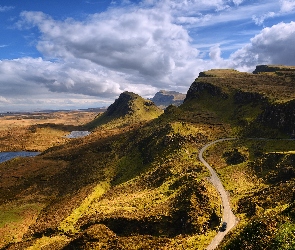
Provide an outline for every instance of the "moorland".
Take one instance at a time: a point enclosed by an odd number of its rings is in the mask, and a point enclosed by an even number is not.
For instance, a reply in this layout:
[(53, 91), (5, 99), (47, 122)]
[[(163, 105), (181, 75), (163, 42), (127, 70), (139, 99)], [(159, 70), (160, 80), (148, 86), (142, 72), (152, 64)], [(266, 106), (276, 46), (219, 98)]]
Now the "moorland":
[[(229, 141), (222, 141), (211, 146), (204, 153), (205, 160), (215, 169), (228, 193), (233, 211), (239, 222), (225, 237), (217, 249), (295, 249), (295, 143), (294, 139), (295, 121), (295, 66), (261, 65), (252, 73), (245, 73), (230, 69), (202, 71), (189, 88), (183, 104), (179, 106), (170, 105), (163, 111), (151, 101), (131, 92), (125, 92), (103, 113), (56, 113), (55, 117), (1, 117), (0, 151), (15, 151), (22, 150), (41, 151), (41, 155), (31, 158), (17, 158), (0, 164), (0, 249), (205, 249), (220, 229), (222, 214), (220, 195), (210, 181), (208, 170), (198, 158), (199, 151), (206, 144), (221, 138), (237, 138)], [(69, 139), (64, 136), (73, 130), (91, 130), (91, 134), (83, 138)]]

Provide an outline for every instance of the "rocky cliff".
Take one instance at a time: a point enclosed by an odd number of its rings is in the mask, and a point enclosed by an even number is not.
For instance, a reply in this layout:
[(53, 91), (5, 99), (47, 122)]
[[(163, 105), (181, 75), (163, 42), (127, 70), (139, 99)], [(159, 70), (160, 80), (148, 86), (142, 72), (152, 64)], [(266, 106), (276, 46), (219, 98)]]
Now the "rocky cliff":
[(153, 98), (151, 100), (158, 106), (162, 108), (166, 108), (168, 106), (172, 104), (176, 106), (178, 106), (182, 104), (184, 99), (186, 95), (175, 91), (168, 91), (162, 90), (158, 92), (157, 92)]
[[(294, 123), (295, 119), (295, 107), (294, 103), (295, 97), (295, 67), (270, 65), (261, 65), (256, 67), (255, 71), (251, 74), (230, 69), (211, 70), (200, 73), (198, 78), (193, 82), (188, 91), (185, 102), (192, 100), (198, 100), (214, 111), (214, 103), (220, 102), (220, 106), (215, 108), (223, 107), (223, 111), (219, 110), (220, 115), (224, 114), (224, 118), (229, 122), (233, 122), (242, 126), (248, 126), (246, 130), (251, 133), (258, 132), (259, 127), (268, 127), (276, 130), (289, 136), (294, 133), (295, 127)], [(209, 106), (208, 102), (212, 103)], [(279, 133), (273, 132), (277, 135)]]

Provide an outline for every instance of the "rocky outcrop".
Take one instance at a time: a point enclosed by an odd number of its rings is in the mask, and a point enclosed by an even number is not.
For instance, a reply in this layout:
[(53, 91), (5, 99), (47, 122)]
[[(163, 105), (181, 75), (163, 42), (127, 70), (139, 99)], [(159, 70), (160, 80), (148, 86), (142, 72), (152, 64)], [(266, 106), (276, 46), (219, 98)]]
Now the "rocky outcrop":
[(198, 98), (204, 91), (208, 93), (213, 96), (221, 96), (225, 97), (227, 96), (226, 94), (222, 92), (222, 89), (212, 84), (204, 82), (199, 81), (195, 81), (190, 87), (187, 93), (186, 97), (184, 101), (186, 101), (193, 98)]
[[(247, 136), (255, 135), (256, 136), (273, 136), (275, 137), (282, 133), (293, 137), (295, 133), (295, 67), (290, 66), (272, 65), (259, 65), (252, 74), (229, 69), (219, 69), (206, 71), (200, 73), (198, 78), (193, 82), (188, 91), (185, 101), (194, 100), (218, 113), (221, 119), (230, 121), (234, 124), (240, 126), (247, 131)], [(224, 115), (221, 109), (222, 106), (224, 110)], [(219, 105), (213, 105), (215, 101)]]
[(158, 92), (157, 92), (153, 98), (151, 100), (158, 106), (162, 108), (164, 108), (172, 104), (173, 105), (178, 106), (182, 104), (184, 99), (185, 99), (185, 94), (180, 93), (175, 91), (168, 91), (162, 90)]
[(287, 133), (293, 136), (295, 132), (295, 100), (293, 100), (286, 103), (278, 104), (269, 104), (262, 113), (258, 116), (257, 121), (261, 123), (266, 126), (273, 128), (278, 128), (278, 129)]
[(132, 106), (132, 102), (139, 98), (143, 99), (138, 95), (133, 93), (125, 91), (126, 92), (121, 93), (118, 99), (116, 99), (114, 103), (110, 105), (105, 113), (106, 116), (113, 116), (117, 117), (124, 116), (134, 111)]
[(267, 73), (272, 72), (290, 72), (295, 71), (295, 67), (293, 66), (275, 65), (258, 65), (254, 71), (253, 70), (253, 74)]

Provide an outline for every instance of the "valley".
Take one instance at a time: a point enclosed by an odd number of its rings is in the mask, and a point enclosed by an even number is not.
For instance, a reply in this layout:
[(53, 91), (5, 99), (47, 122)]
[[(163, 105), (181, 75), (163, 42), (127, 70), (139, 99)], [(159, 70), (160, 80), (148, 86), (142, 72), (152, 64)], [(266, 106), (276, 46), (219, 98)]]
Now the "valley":
[[(215, 249), (210, 244), (217, 234), (221, 235), (223, 239), (216, 249), (293, 249), (295, 245), (295, 186), (295, 140), (293, 140), (295, 115), (294, 97), (295, 89), (295, 69), (290, 66), (257, 66), (253, 74), (229, 70), (212, 70), (200, 73), (189, 89), (182, 105), (169, 105), (164, 111), (151, 102), (132, 92), (123, 92), (104, 113), (78, 111), (1, 117), (0, 138), (1, 152), (26, 150), (41, 153), (34, 157), (13, 159), (0, 164), (0, 249), (172, 249)], [(66, 138), (73, 131), (92, 131), (88, 136), (77, 138)], [(229, 222), (224, 233), (220, 228), (222, 221)], [(222, 184), (226, 190), (215, 189)], [(223, 211), (232, 218), (225, 219)], [(209, 172), (207, 164), (213, 168)]]

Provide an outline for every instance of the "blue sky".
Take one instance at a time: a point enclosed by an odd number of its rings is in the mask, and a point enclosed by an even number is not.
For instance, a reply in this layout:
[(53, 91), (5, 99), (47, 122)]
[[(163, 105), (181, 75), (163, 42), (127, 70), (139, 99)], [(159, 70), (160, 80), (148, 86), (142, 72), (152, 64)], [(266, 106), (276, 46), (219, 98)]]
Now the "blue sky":
[(0, 0), (0, 112), (15, 111), (27, 111), (47, 109), (68, 109), (107, 106), (113, 102), (121, 92), (128, 90), (150, 98), (160, 89), (173, 90), (185, 93), (200, 71), (216, 68), (234, 68), (238, 70), (252, 72), (257, 64), (278, 64), (295, 65), (295, 0), (160, 0), (144, 0), (140, 1), (118, 0), (75, 0), (63, 2), (55, 0), (48, 1), (42, 0)]

